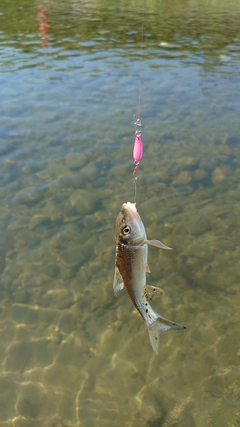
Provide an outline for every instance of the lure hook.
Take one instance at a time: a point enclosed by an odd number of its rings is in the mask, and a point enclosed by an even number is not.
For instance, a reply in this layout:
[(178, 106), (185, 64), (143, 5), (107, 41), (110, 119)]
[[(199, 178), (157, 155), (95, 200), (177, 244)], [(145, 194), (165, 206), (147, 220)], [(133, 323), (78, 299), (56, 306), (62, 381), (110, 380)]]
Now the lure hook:
[(135, 119), (134, 126), (135, 124), (135, 135), (141, 135), (141, 128), (142, 126), (140, 116), (134, 115)]

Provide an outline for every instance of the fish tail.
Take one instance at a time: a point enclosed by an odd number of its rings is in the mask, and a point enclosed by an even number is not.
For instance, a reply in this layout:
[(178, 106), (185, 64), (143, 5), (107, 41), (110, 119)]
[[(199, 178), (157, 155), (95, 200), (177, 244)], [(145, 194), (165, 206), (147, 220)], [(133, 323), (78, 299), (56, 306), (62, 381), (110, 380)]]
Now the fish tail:
[(158, 316), (157, 320), (150, 324), (147, 324), (147, 326), (149, 334), (150, 341), (154, 352), (158, 354), (159, 343), (160, 339), (160, 335), (161, 333), (170, 329), (186, 329), (186, 327), (177, 323), (171, 321), (164, 318), (160, 316)]

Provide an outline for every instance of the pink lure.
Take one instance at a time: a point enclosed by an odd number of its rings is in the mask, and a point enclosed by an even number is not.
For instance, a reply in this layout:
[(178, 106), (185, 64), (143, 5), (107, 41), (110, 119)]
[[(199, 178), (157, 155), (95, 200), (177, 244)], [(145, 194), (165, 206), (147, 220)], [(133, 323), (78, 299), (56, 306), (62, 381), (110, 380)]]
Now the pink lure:
[(139, 163), (142, 157), (143, 151), (143, 144), (141, 139), (141, 135), (136, 135), (135, 138), (133, 150), (133, 158), (136, 163)]

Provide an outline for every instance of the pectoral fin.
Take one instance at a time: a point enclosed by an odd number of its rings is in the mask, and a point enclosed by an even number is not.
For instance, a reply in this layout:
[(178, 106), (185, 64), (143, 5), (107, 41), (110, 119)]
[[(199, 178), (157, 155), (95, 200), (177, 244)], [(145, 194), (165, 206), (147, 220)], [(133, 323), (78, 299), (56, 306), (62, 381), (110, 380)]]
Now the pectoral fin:
[(157, 240), (146, 240), (146, 242), (145, 243), (149, 245), (164, 249), (168, 250), (172, 250), (173, 249), (169, 247), (162, 243), (161, 241)]
[(149, 285), (146, 285), (145, 292), (146, 292), (146, 296), (148, 300), (153, 300), (160, 296), (164, 294), (164, 292), (161, 288)]
[(117, 266), (116, 265), (115, 270), (113, 284), (113, 289), (115, 293), (123, 289), (124, 287), (124, 285), (122, 277)]

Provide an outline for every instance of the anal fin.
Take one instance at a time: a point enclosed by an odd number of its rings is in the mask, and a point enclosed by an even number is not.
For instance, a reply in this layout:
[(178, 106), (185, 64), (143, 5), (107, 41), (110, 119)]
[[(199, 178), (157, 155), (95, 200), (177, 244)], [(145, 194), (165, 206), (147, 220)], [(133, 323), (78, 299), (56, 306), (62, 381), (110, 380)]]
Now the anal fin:
[(149, 285), (146, 285), (145, 292), (146, 290), (146, 296), (148, 300), (153, 300), (160, 296), (164, 294), (164, 292), (161, 288)]

